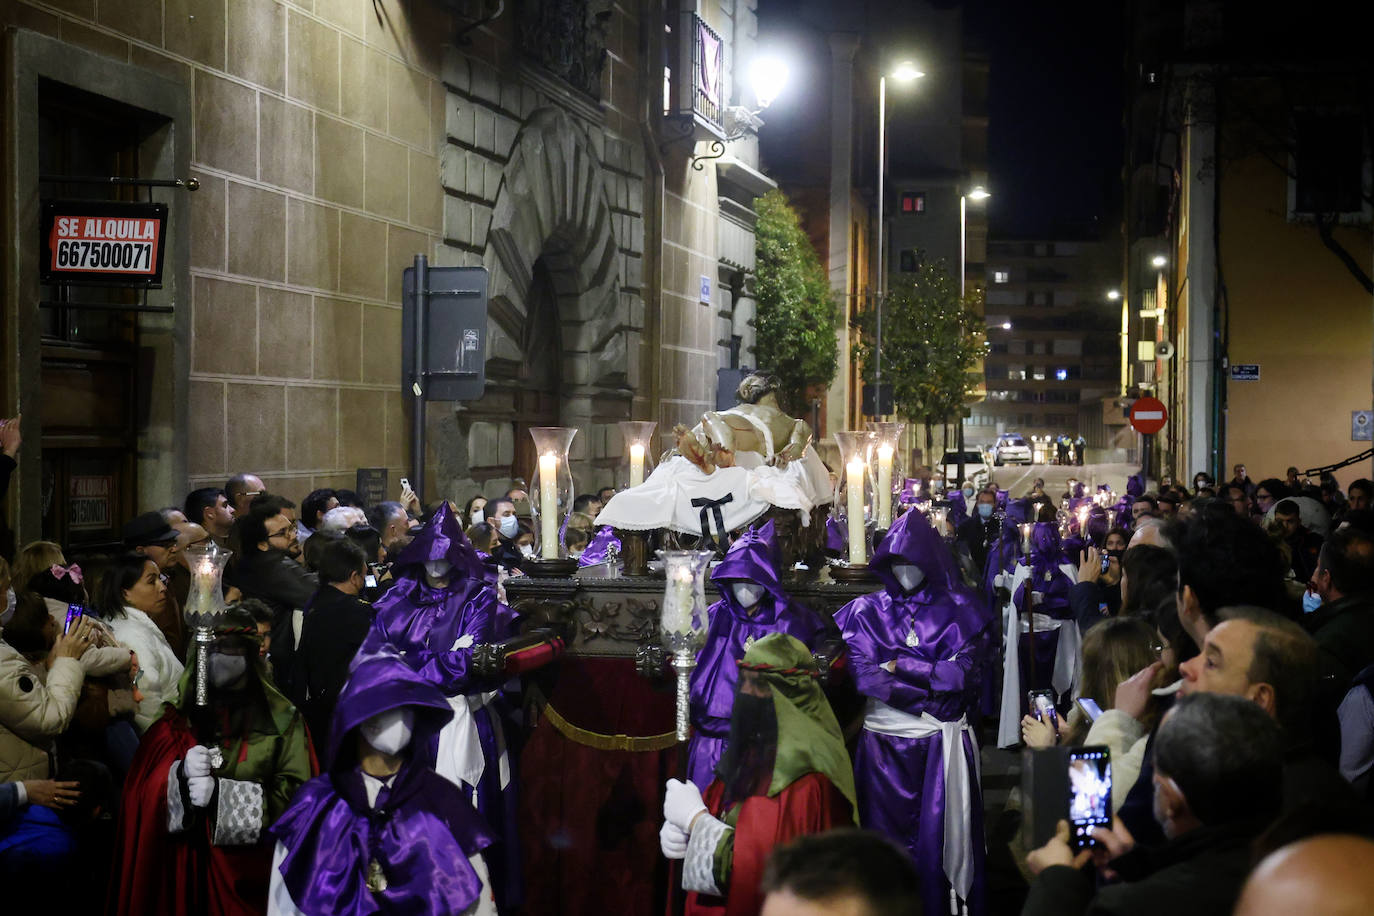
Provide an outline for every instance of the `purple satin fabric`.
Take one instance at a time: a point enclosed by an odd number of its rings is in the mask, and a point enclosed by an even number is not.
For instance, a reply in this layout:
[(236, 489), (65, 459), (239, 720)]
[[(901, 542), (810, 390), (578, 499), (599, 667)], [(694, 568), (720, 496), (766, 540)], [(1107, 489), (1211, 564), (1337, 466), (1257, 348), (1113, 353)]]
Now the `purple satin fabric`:
[(837, 556), (847, 556), (848, 540), (846, 527), (837, 519), (828, 515), (825, 521), (825, 551)]
[[(851, 601), (835, 614), (848, 650), (852, 675), (858, 692), (916, 717), (924, 713), (949, 723), (974, 713), (980, 702), (982, 682), (993, 659), (993, 615), (984, 599), (962, 585), (944, 546), (921, 514), (909, 513), (896, 523), (872, 564), (885, 589)], [(949, 904), (949, 886), (943, 874), (944, 780), (940, 738), (902, 739), (863, 731), (854, 763), (861, 821), (911, 850), (923, 877), (923, 893), (932, 912), (945, 912)], [(974, 791), (975, 875), (973, 897), (982, 906), (981, 824), (971, 743), (965, 743)], [(926, 579), (913, 593), (904, 593), (890, 571), (892, 563), (911, 562), (926, 571)], [(897, 668), (892, 673), (880, 666), (895, 659)], [(911, 632), (917, 645), (909, 645)]]
[[(336, 705), (328, 751), (330, 770), (303, 785), (271, 831), (287, 852), (279, 869), (296, 907), (313, 916), (374, 913), (383, 908), (393, 912), (460, 913), (477, 901), (482, 883), (468, 860), (493, 842), (484, 824), (456, 787), (436, 775), (414, 750), (426, 748), (453, 714), (441, 692), (410, 669), (394, 651), (388, 648), (360, 655)], [(404, 707), (416, 713), (411, 748), (386, 795), (379, 795), (377, 809), (370, 808), (356, 756), (356, 728), (377, 713)], [(368, 864), (374, 859), (381, 865), (389, 883), (378, 900), (366, 886)]]
[(402, 574), (408, 574), (413, 580), (423, 574), (423, 564), (429, 561), (447, 559), (457, 571), (467, 578), (482, 579), (485, 575), (483, 564), (476, 551), (463, 533), (461, 526), (444, 501), (430, 520), (407, 546), (401, 551), (394, 564), (400, 578)]
[[(945, 788), (943, 770), (943, 739), (938, 735), (917, 740), (876, 734), (865, 730), (861, 733), (855, 754), (859, 816), (862, 826), (882, 833), (910, 851), (920, 877), (925, 914), (948, 914), (951, 888), (943, 869)], [(973, 916), (986, 914), (985, 851), (981, 790), (976, 779), (971, 779), (972, 793), (970, 812), (974, 876), (967, 912)], [(975, 749), (970, 735), (963, 734), (964, 763), (975, 775)]]
[(1143, 475), (1139, 472), (1128, 477), (1126, 488), (1127, 497), (1133, 499), (1145, 493), (1145, 481)]
[(968, 512), (962, 489), (950, 491), (946, 498), (949, 504), (948, 520), (956, 527), (968, 518)]
[(617, 551), (622, 550), (622, 544), (611, 526), (602, 526), (595, 532), (578, 560), (579, 567), (585, 567), (605, 562), (607, 558), (607, 551), (610, 546), (614, 545)]
[[(786, 632), (814, 650), (826, 627), (817, 613), (792, 600), (781, 586), (773, 524), (770, 520), (758, 531), (751, 530), (737, 540), (711, 574), (723, 597), (709, 608), (710, 625), (691, 680), (691, 712), (694, 734), (689, 749), (689, 776), (700, 788), (709, 785), (726, 743), (738, 679), (738, 662), (744, 657), (746, 640), (757, 640), (773, 632)], [(739, 606), (729, 586), (733, 581), (748, 581), (764, 586), (766, 592), (750, 612)]]

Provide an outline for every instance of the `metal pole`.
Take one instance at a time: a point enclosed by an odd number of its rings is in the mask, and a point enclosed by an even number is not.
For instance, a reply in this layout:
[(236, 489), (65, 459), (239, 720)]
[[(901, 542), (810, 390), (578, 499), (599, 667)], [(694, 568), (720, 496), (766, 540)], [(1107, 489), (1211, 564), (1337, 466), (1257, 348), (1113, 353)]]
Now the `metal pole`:
[(426, 432), (426, 403), (424, 383), (426, 370), (425, 351), (428, 287), (428, 272), (427, 257), (423, 254), (416, 254), (414, 262), (415, 279), (414, 306), (413, 376), (411, 390), (413, 410), (411, 483), (413, 491), (423, 500)]
[(875, 415), (882, 416), (882, 400), (881, 396), (882, 374), (881, 356), (882, 344), (882, 310), (886, 287), (884, 232), (884, 181), (885, 159), (885, 85), (886, 79), (885, 75), (880, 78), (879, 109), (879, 125), (877, 175), (877, 264), (878, 268), (876, 313), (875, 378)]
[[(966, 254), (966, 195), (961, 194), (960, 203), (960, 264), (959, 273), (960, 307), (965, 294)], [(959, 407), (957, 418), (956, 447), (958, 455), (957, 467), (958, 485), (962, 486), (966, 471), (964, 456), (965, 445), (963, 408), (961, 403)]]

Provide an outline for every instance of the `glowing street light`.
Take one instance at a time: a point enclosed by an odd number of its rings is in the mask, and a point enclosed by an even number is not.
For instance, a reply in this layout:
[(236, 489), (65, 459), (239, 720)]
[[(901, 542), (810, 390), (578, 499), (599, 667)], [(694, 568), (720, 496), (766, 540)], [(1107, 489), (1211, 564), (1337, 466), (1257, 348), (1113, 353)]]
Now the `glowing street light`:
[(1006, 321), (1001, 326), (1003, 330), (1012, 330), (1012, 324), (1010, 321)]
[(1108, 299), (1112, 301), (1118, 301), (1121, 297), (1119, 290), (1114, 289), (1109, 291), (1108, 291), (1106, 295)]
[(1162, 268), (1166, 266), (1168, 262), (1168, 260), (1166, 256), (1162, 254), (1157, 254), (1151, 260), (1151, 265), (1156, 268)]
[(894, 79), (903, 82), (910, 82), (916, 79), (923, 78), (926, 74), (922, 71), (911, 61), (903, 61), (896, 66), (891, 74)]
[(789, 80), (790, 69), (786, 61), (776, 56), (765, 56), (756, 59), (750, 67), (749, 76), (760, 109), (767, 108), (781, 93)]
[(968, 192), (967, 197), (971, 200), (978, 202), (985, 201), (991, 196), (989, 191), (985, 188), (981, 186), (977, 186)]

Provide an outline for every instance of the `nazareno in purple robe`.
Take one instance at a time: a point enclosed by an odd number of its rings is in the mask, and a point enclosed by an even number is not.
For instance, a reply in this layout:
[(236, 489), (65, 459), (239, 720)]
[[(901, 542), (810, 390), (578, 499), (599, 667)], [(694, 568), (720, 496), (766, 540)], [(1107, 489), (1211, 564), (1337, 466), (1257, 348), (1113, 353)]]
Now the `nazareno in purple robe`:
[[(451, 914), (463, 913), (477, 900), (483, 885), (470, 860), (492, 843), (487, 828), (459, 788), (436, 774), (417, 754), (453, 715), (442, 692), (410, 669), (389, 647), (376, 655), (359, 657), (335, 708), (328, 751), (328, 771), (302, 785), (279, 820), (270, 829), (284, 854), (277, 869), (295, 907), (311, 916), (360, 916), (380, 911)], [(408, 707), (416, 715), (410, 750), (389, 788), (370, 806), (357, 756), (356, 729), (378, 713)], [(366, 887), (369, 864), (375, 860), (381, 867), (388, 886), (375, 894)]]
[[(378, 652), (384, 644), (393, 646), (412, 669), (438, 688), (461, 715), (460, 703), (468, 707), (481, 749), (482, 773), (474, 782), (457, 779), (468, 792), (475, 792), (477, 806), (496, 838), (487, 858), (500, 907), (515, 906), (521, 895), (515, 785), (510, 779), (518, 767), (509, 757), (500, 717), (504, 706), (499, 684), (480, 679), (470, 667), (475, 646), (502, 640), (516, 634), (516, 616), (499, 599), (486, 577), (486, 569), (444, 503), (427, 525), (402, 552), (397, 561), (398, 577), (391, 589), (374, 604), (374, 622), (359, 654)], [(426, 580), (424, 562), (446, 558), (451, 564), (448, 584), (442, 588), (431, 587)], [(445, 777), (452, 773), (450, 762), (437, 759), (440, 743), (437, 733), (428, 743), (429, 762)]]
[[(702, 790), (710, 784), (727, 742), (738, 677), (738, 665), (748, 645), (770, 633), (783, 632), (795, 637), (814, 651), (826, 628), (821, 616), (792, 600), (780, 585), (778, 552), (772, 520), (761, 527), (747, 532), (735, 541), (710, 576), (723, 596), (707, 610), (710, 619), (705, 641), (692, 675), (690, 711), (693, 733), (689, 749), (689, 778)], [(749, 611), (740, 606), (729, 587), (735, 581), (748, 581), (765, 587), (759, 602)]]
[[(854, 683), (870, 702), (854, 759), (859, 811), (862, 826), (880, 831), (910, 851), (921, 876), (926, 913), (936, 914), (958, 910), (957, 895), (965, 913), (982, 914), (985, 910), (985, 858), (976, 743), (972, 730), (958, 725), (977, 708), (981, 680), (990, 662), (993, 616), (980, 596), (964, 586), (943, 542), (920, 511), (908, 511), (894, 525), (869, 564), (885, 588), (847, 603), (835, 616), (847, 646)], [(881, 722), (911, 721), (913, 717), (928, 727), (955, 723), (924, 737), (906, 737), (870, 730)], [(946, 750), (958, 755), (952, 766), (965, 768), (968, 798), (948, 802), (944, 760)], [(913, 563), (925, 573), (924, 580), (908, 594), (890, 571), (894, 563)], [(966, 842), (946, 856), (946, 816), (964, 821)], [(958, 735), (960, 747), (945, 749), (945, 734)], [(967, 892), (956, 894), (952, 889), (957, 875)], [(895, 661), (895, 672), (881, 665)]]

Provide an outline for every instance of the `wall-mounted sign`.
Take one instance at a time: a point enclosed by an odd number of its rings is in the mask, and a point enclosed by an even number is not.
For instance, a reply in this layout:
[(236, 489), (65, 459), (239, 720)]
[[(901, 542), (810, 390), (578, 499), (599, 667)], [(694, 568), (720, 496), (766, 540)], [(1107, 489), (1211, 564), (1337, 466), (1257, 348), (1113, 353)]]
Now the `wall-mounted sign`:
[(68, 527), (69, 531), (102, 530), (111, 528), (112, 504), (114, 481), (113, 476), (101, 475), (74, 475), (69, 478)]
[(1261, 368), (1259, 364), (1232, 364), (1230, 367), (1230, 377), (1231, 381), (1259, 381), (1261, 377)]
[(1351, 441), (1374, 441), (1374, 410), (1357, 410), (1352, 412)]
[(712, 301), (712, 283), (710, 275), (700, 275), (699, 303), (709, 305)]
[(42, 203), (40, 280), (44, 283), (160, 288), (162, 284), (163, 260), (168, 211), (166, 204), (124, 203), (97, 201), (49, 200)]
[(391, 498), (388, 493), (389, 473), (386, 468), (357, 468), (355, 490), (363, 503), (369, 506), (373, 506)]

